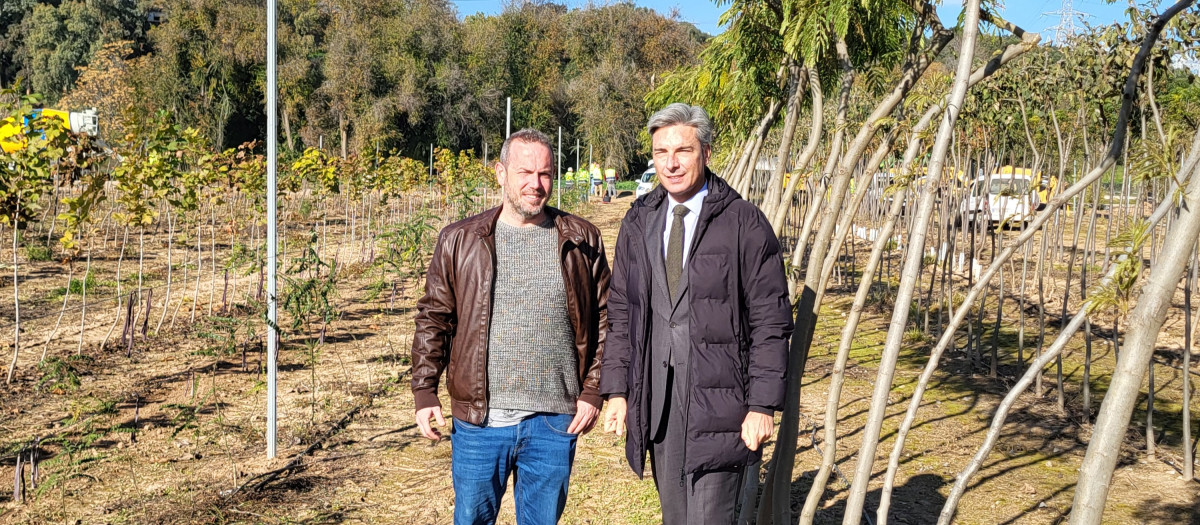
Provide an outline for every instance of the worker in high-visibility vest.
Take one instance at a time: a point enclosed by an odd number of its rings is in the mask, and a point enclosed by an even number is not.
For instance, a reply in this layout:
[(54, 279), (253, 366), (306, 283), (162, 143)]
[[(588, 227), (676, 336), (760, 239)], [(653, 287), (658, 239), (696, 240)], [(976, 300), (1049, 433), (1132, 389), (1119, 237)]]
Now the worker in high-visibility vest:
[(604, 170), (605, 188), (605, 193), (611, 197), (616, 197), (616, 169), (612, 168), (607, 168)]
[(569, 167), (564, 177), (564, 182), (566, 187), (570, 188), (573, 186), (575, 178), (575, 173), (573, 168)]
[(591, 171), (592, 192), (594, 196), (599, 197), (602, 195), (603, 172), (599, 168), (598, 166), (593, 164), (593, 167)]

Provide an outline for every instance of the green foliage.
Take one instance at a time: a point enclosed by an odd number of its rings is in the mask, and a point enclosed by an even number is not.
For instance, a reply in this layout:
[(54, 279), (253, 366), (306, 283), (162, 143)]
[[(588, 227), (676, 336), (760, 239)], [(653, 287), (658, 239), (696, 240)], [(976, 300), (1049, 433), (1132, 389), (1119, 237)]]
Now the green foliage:
[(337, 161), (317, 148), (308, 148), (299, 159), (294, 162), (290, 168), (291, 177), (286, 177), (280, 187), (294, 192), (299, 190), (302, 181), (308, 181), (316, 186), (319, 195), (337, 194), (339, 190), (339, 182)]
[[(90, 424), (85, 424), (85, 428), (77, 436), (68, 436), (64, 435), (51, 437), (40, 443), (45, 446), (57, 446), (61, 448), (61, 453), (41, 464), (50, 473), (39, 483), (35, 494), (39, 496), (53, 489), (62, 483), (71, 479), (83, 477), (96, 481), (96, 478), (83, 472), (87, 463), (97, 461), (103, 457), (92, 448), (105, 434), (92, 429)], [(91, 454), (83, 454), (91, 449)]]
[(119, 150), (122, 161), (113, 171), (113, 179), (117, 182), (118, 199), (123, 211), (113, 215), (117, 220), (129, 226), (149, 226), (157, 216), (157, 207), (164, 199), (175, 206), (186, 207), (196, 200), (196, 193), (204, 181), (195, 181), (191, 184), (179, 184), (179, 180), (186, 169), (185, 159), (189, 156), (195, 143), (195, 130), (186, 130), (171, 122), (168, 114), (160, 112), (155, 118), (136, 128)]
[(96, 51), (104, 42), (101, 35), (104, 23), (103, 14), (96, 6), (80, 1), (65, 1), (58, 5), (40, 4), (34, 8), (27, 22), (27, 39), (25, 44), (29, 57), (29, 77), (34, 90), (56, 96), (66, 92), (73, 84), (78, 74), (77, 68), (88, 63)]
[(36, 216), (44, 207), (42, 200), (52, 187), (55, 164), (64, 154), (71, 141), (61, 122), (56, 118), (34, 109), (41, 99), (39, 95), (20, 95), (22, 85), (18, 84), (13, 87), (0, 89), (0, 124), (17, 124), (20, 130), (17, 134), (0, 139), (9, 144), (23, 145), (11, 153), (0, 150), (0, 223), (23, 230), (31, 218)]
[(41, 375), (38, 382), (38, 390), (60, 394), (78, 389), (81, 384), (79, 377), (79, 372), (69, 361), (54, 357), (48, 359), (38, 363), (38, 369)]
[(433, 214), (426, 210), (421, 210), (411, 215), (400, 223), (387, 228), (381, 237), (385, 244), (377, 263), (382, 266), (384, 275), (390, 275), (394, 281), (400, 281), (406, 278), (421, 276), (427, 269), (426, 256), (430, 253), (437, 235), (436, 220)]
[(109, 398), (99, 398), (92, 396), (84, 396), (71, 399), (70, 406), (68, 411), (71, 416), (71, 421), (81, 421), (92, 416), (117, 414), (117, 400)]
[(1113, 278), (1107, 282), (1103, 281), (1089, 288), (1087, 309), (1089, 313), (1109, 309), (1115, 309), (1125, 315), (1129, 310), (1133, 293), (1138, 280), (1144, 268), (1144, 261), (1141, 255), (1143, 247), (1150, 240), (1151, 232), (1148, 221), (1143, 219), (1135, 222), (1130, 226), (1116, 235), (1110, 242), (1112, 262), (1117, 266), (1113, 269)]
[(49, 247), (42, 244), (34, 244), (25, 246), (25, 252), (27, 260), (41, 262), (50, 261), (52, 257), (51, 249)]
[(71, 279), (67, 288), (68, 292), (74, 295), (82, 294), (85, 287), (90, 290), (94, 290), (97, 285), (97, 282), (94, 275), (90, 270), (83, 279), (73, 278)]
[(1133, 182), (1144, 182), (1155, 180), (1168, 179), (1180, 183), (1175, 178), (1180, 168), (1176, 154), (1181, 148), (1180, 133), (1172, 126), (1165, 134), (1165, 142), (1157, 137), (1135, 140), (1130, 152), (1130, 165), (1129, 169)]
[(197, 331), (197, 336), (213, 342), (193, 352), (193, 355), (214, 356), (220, 355), (225, 356), (235, 355), (239, 350), (239, 345), (255, 336), (255, 328), (259, 321), (255, 316), (230, 316), (210, 316), (208, 325)]
[(336, 317), (337, 311), (333, 303), (337, 296), (338, 272), (337, 261), (326, 263), (317, 251), (317, 233), (310, 230), (308, 242), (304, 245), (300, 256), (293, 259), (283, 278), (285, 284), (279, 306), (290, 316), (291, 322), (288, 328), (293, 335), (302, 333), (309, 327), (314, 317), (326, 325)]
[(171, 438), (175, 438), (182, 432), (186, 430), (198, 428), (197, 419), (201, 409), (206, 403), (208, 396), (207, 394), (200, 402), (194, 403), (168, 403), (163, 405), (164, 411), (170, 411), (175, 412), (171, 415), (170, 422), (172, 427)]

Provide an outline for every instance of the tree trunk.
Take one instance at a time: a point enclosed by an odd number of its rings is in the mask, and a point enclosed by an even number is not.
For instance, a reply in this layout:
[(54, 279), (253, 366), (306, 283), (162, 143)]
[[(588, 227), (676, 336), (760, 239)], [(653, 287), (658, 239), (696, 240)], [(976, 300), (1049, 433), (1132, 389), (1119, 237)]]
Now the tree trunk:
[[(843, 525), (859, 525), (880, 435), (896, 365), (923, 256), (924, 246), (934, 203), (936, 181), (941, 177), (957, 117), (967, 93), (976, 40), (979, 32), (980, 0), (969, 0), (964, 7), (960, 52), (951, 95), (933, 146), (920, 202), (912, 229), (909, 234), (906, 259), (876, 379), (867, 422), (864, 426), (857, 467), (848, 498)], [(876, 521), (881, 525), (887, 522), (891, 485), (885, 482)]]
[(292, 131), (290, 123), (290, 113), (286, 104), (281, 107), (282, 124), (284, 128), (286, 140), (286, 144), (289, 152), (294, 152), (294, 144)]
[(94, 239), (94, 233), (89, 232), (88, 243), (87, 258), (84, 275), (81, 286), (81, 301), (80, 330), (77, 348), (76, 355), (82, 355), (83, 338), (86, 327), (87, 295), (86, 297), (88, 278), (90, 274), (90, 269), (92, 253), (92, 247)]
[(885, 221), (879, 228), (879, 233), (875, 240), (854, 300), (844, 325), (831, 377), (827, 396), (824, 422), (825, 434), (825, 448), (822, 452), (822, 462), (807, 496), (801, 514), (799, 524), (804, 525), (811, 525), (819, 502), (826, 486), (836, 458), (836, 446), (838, 414), (846, 365), (863, 307), (869, 297), (873, 282), (870, 276), (876, 273), (882, 259), (906, 196), (907, 187), (901, 187), (894, 193), (892, 204)]
[[(1129, 328), (1122, 358), (1117, 363), (1109, 389), (1103, 400), (1086, 454), (1081, 467), (1070, 520), (1072, 525), (1091, 525), (1100, 524), (1112, 476), (1142, 382), (1152, 359), (1154, 346), (1176, 288), (1196, 248), (1197, 236), (1200, 232), (1200, 178), (1193, 174), (1183, 204), (1179, 208), (1177, 218), (1166, 239), (1156, 266), (1150, 274), (1136, 306), (1129, 316)], [(1147, 42), (1155, 41), (1163, 24), (1192, 0), (1185, 0), (1164, 12), (1151, 27), (1146, 38)], [(1139, 53), (1134, 66), (1135, 72), (1142, 65), (1136, 62), (1145, 60), (1145, 53)]]
[[(1040, 371), (1053, 359), (1057, 359), (1072, 337), (1087, 321), (1087, 316), (1091, 311), (1091, 305), (1085, 301), (1079, 310), (1063, 328), (1051, 346), (1033, 362), (1022, 377), (1012, 388), (998, 407), (983, 443), (968, 466), (959, 474), (943, 508), (938, 524), (947, 524), (952, 519), (958, 502), (964, 493), (972, 477), (981, 467), (994, 446), (1015, 401), (1035, 380)], [(1151, 227), (1157, 224), (1173, 208), (1173, 204), (1168, 200), (1161, 203), (1148, 220)], [(1107, 273), (1098, 281), (1097, 286), (1106, 286), (1116, 275), (1117, 265), (1111, 265)], [(1127, 258), (1122, 254), (1121, 259)]]
[(20, 198), (19, 192), (16, 201), (16, 205), (11, 224), (13, 231), (12, 255), (13, 259), (14, 315), (13, 355), (9, 366), (6, 380), (6, 384), (11, 384), (14, 376), (19, 354), (20, 342), (20, 312), (19, 289), (18, 258), (18, 247), (20, 235), (19, 224)]
[(787, 67), (790, 87), (784, 126), (777, 151), (775, 167), (765, 189), (760, 206), (766, 216), (772, 217), (780, 204), (780, 195), (783, 190), (783, 183), (789, 160), (800, 114), (801, 104), (807, 79), (804, 68), (789, 56), (787, 60)]
[[(1114, 165), (1123, 149), (1136, 86), (1140, 72), (1153, 42), (1147, 39), (1135, 60), (1125, 87), (1123, 100), (1108, 151), (1097, 166), (1081, 179), (1048, 202), (1046, 208), (1036, 215), (1024, 232), (998, 255), (984, 273), (979, 283), (973, 286), (964, 299), (964, 305), (973, 303), (986, 283), (995, 275), (998, 266), (1008, 260), (1018, 248), (1031, 239), (1034, 233), (1046, 225), (1063, 204), (1078, 194), (1086, 187), (1100, 179), (1104, 172)], [(951, 341), (950, 337), (965, 318), (968, 309), (964, 307), (957, 312), (936, 346), (931, 352), (929, 360), (916, 386), (907, 412), (897, 432), (895, 444), (889, 463), (889, 470), (894, 470), (903, 447), (905, 438), (911, 427), (925, 390), (941, 356)], [(1177, 13), (1188, 0), (1169, 9)], [(1187, 172), (1194, 167), (1193, 159), (1189, 159)], [(1200, 153), (1194, 148), (1194, 153)]]
[(50, 341), (54, 338), (61, 323), (62, 319), (65, 314), (71, 287), (71, 283), (73, 276), (73, 262), (68, 263), (69, 270), (68, 274), (67, 285), (59, 315), (53, 328), (47, 336), (43, 346), (43, 351), (39, 360), (39, 364), (45, 361)]
[(819, 78), (816, 68), (808, 68), (807, 72), (810, 95), (812, 99), (810, 132), (805, 150), (800, 155), (792, 171), (792, 175), (779, 201), (771, 222), (773, 231), (779, 236), (791, 205), (792, 200), (802, 180), (807, 178), (803, 176), (819, 147), (823, 128), (823, 96)]
[(171, 289), (173, 274), (173, 251), (174, 221), (173, 214), (168, 210), (168, 249), (167, 272), (163, 305), (162, 312), (159, 320), (156, 324), (155, 331), (156, 335), (160, 333), (162, 325), (166, 317), (167, 312), (170, 308)]
[(123, 298), (122, 294), (121, 277), (121, 272), (123, 260), (125, 252), (124, 247), (128, 239), (128, 224), (124, 228), (123, 240), (119, 247), (120, 253), (118, 260), (116, 271), (117, 294), (116, 297), (117, 301), (116, 316), (100, 347), (101, 349), (105, 348), (111, 335), (121, 318), (121, 310)]
[(344, 112), (338, 112), (338, 122), (340, 141), (341, 158), (344, 160), (348, 157), (348, 147), (347, 143), (348, 139), (347, 124)]
[(1182, 352), (1183, 356), (1182, 366), (1183, 370), (1182, 376), (1182, 435), (1181, 444), (1183, 460), (1183, 478), (1189, 482), (1194, 479), (1194, 460), (1192, 448), (1191, 427), (1191, 413), (1190, 409), (1191, 397), (1191, 372), (1192, 330), (1193, 323), (1191, 315), (1191, 297), (1196, 284), (1197, 274), (1197, 257), (1193, 253), (1188, 279), (1185, 285), (1185, 344)]

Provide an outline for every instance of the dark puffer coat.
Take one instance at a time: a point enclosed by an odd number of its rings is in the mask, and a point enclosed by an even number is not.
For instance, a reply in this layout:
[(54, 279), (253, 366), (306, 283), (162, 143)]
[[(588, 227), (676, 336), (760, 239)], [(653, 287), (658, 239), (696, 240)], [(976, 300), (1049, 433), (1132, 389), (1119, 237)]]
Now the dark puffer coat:
[[(792, 313), (778, 240), (761, 210), (740, 197), (724, 180), (708, 172), (708, 189), (687, 261), (690, 301), (690, 400), (687, 417), (685, 471), (692, 472), (742, 467), (760, 458), (762, 453), (749, 450), (741, 439), (741, 425), (750, 408), (780, 410), (785, 399), (788, 339), (793, 329)], [(648, 377), (651, 273), (649, 257), (662, 255), (647, 253), (644, 240), (652, 220), (662, 220), (657, 212), (667, 195), (661, 186), (635, 201), (622, 222), (616, 246), (608, 306), (609, 331), (602, 363), (601, 394), (627, 397), (627, 458), (635, 474), (643, 475), (649, 434)]]

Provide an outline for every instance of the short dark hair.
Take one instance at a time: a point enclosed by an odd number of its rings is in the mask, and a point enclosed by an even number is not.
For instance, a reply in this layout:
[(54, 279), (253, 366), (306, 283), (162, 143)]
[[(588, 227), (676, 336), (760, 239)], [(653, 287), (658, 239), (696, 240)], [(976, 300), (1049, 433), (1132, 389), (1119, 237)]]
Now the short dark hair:
[(554, 150), (549, 137), (545, 134), (535, 129), (529, 128), (525, 128), (511, 134), (504, 142), (502, 146), (499, 158), (500, 163), (507, 166), (510, 146), (513, 142), (519, 142), (539, 144), (544, 146), (553, 154)]

